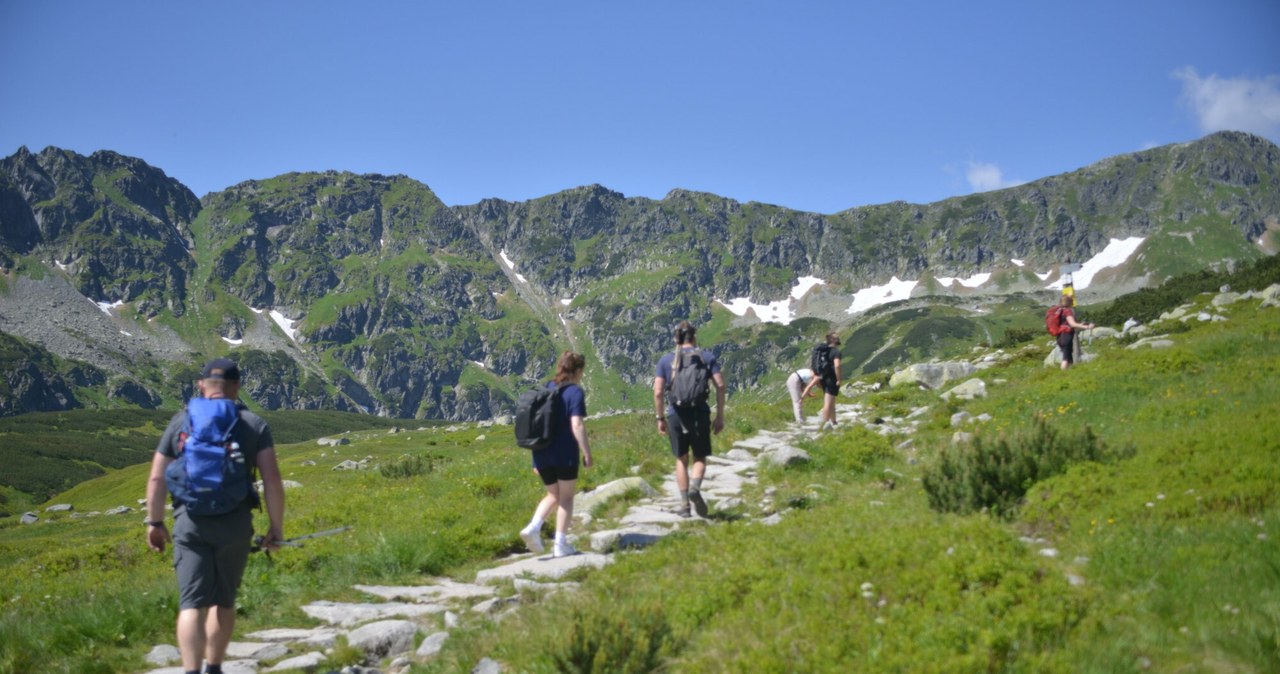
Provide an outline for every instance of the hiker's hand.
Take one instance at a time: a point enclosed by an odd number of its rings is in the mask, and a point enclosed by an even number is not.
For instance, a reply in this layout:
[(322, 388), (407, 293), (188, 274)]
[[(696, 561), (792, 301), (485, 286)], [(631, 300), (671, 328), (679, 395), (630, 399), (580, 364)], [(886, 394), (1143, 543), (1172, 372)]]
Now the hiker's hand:
[(261, 545), (262, 549), (269, 551), (274, 551), (279, 550), (284, 539), (282, 532), (276, 528), (272, 526), (264, 537)]
[(713, 433), (718, 434), (723, 430), (724, 426), (724, 421), (722, 415), (717, 415), (713, 421), (712, 427)]
[(163, 526), (147, 526), (147, 543), (149, 548), (156, 552), (162, 553), (165, 549), (166, 543), (172, 540), (167, 527)]
[(657, 429), (660, 434), (665, 435), (668, 433), (667, 424), (665, 417), (659, 417), (657, 420)]
[(593, 463), (592, 457), (591, 453), (588, 451), (583, 453), (583, 459), (582, 463), (584, 467), (588, 468), (592, 467)]

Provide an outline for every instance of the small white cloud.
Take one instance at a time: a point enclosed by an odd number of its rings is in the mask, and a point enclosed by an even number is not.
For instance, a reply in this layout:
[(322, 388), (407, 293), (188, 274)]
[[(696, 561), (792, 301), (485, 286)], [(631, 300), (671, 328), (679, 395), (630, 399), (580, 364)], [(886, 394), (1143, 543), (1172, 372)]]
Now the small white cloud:
[(966, 177), (971, 188), (976, 192), (984, 192), (1017, 186), (1025, 183), (1026, 181), (1014, 179), (1006, 179), (998, 166), (990, 163), (969, 161), (966, 172)]
[(1203, 132), (1208, 133), (1223, 130), (1245, 131), (1274, 138), (1280, 137), (1280, 76), (1222, 78), (1214, 73), (1202, 78), (1195, 68), (1189, 66), (1172, 72), (1172, 76), (1182, 81), (1181, 99), (1193, 112)]

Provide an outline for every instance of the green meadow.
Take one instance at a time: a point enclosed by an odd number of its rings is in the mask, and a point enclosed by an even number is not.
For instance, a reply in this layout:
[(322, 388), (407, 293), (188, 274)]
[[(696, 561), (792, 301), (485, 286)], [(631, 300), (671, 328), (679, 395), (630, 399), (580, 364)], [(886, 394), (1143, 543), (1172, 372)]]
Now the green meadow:
[[(1277, 672), (1280, 664), (1280, 310), (1250, 298), (1221, 308), (1209, 307), (1213, 294), (1198, 294), (1189, 303), (1228, 318), (1225, 322), (1173, 321), (1154, 325), (1151, 335), (1168, 333), (1173, 347), (1130, 349), (1131, 339), (1097, 339), (1085, 348), (1095, 358), (1066, 372), (1043, 366), (1050, 339), (1039, 332), (1001, 349), (996, 365), (977, 374), (988, 386), (986, 399), (947, 402), (930, 390), (884, 388), (845, 399), (865, 407), (866, 420), (914, 417), (919, 429), (908, 438), (852, 425), (803, 445), (813, 459), (802, 467), (762, 469), (739, 510), (716, 515), (709, 526), (672, 535), (642, 553), (619, 554), (617, 563), (580, 577), (580, 590), (532, 600), (499, 622), (466, 615), (436, 660), (415, 664), (413, 672), (466, 672), (485, 655), (527, 672)], [(346, 434), (352, 444), (332, 448), (308, 440), (279, 446), (284, 477), (302, 485), (288, 489), (287, 536), (349, 524), (352, 531), (251, 560), (240, 598), (238, 630), (314, 624), (298, 608), (312, 599), (364, 600), (352, 584), (412, 584), (443, 575), (469, 581), (474, 571), (522, 548), (517, 533), (542, 491), (506, 426), (423, 427), (363, 430)], [(141, 658), (155, 643), (171, 643), (177, 595), (169, 558), (145, 550), (141, 511), (129, 515), (88, 517), (44, 514), (38, 524), (0, 528), (0, 672), (128, 672), (148, 669)], [(645, 413), (588, 420), (597, 466), (583, 473), (582, 490), (637, 472), (656, 486), (671, 467), (667, 449)], [(81, 513), (134, 504), (144, 494), (145, 464), (112, 469), (53, 498)], [(783, 425), (791, 414), (778, 380), (777, 395), (730, 400), (729, 427), (715, 442), (718, 453), (759, 430)], [(773, 527), (759, 523), (765, 489), (783, 520)], [(962, 410), (991, 419), (952, 428), (951, 415)], [(338, 461), (367, 459), (369, 470), (333, 471)], [(335, 649), (331, 666), (347, 664), (348, 650)], [(972, 442), (953, 443), (957, 429), (975, 434)]]

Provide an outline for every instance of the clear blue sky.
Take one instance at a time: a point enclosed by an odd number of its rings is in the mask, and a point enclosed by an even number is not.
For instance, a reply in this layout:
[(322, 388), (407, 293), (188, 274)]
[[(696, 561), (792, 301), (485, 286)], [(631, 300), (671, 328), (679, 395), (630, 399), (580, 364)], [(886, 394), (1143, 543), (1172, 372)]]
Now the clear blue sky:
[(244, 180), (329, 169), (408, 175), (429, 185), (448, 205), (471, 204), (489, 196), (520, 201), (595, 182), (631, 196), (661, 197), (675, 187), (826, 213), (898, 199), (922, 203), (1074, 170), (1104, 157), (1197, 138), (1220, 128), (1250, 130), (1280, 142), (1280, 0), (1001, 2), (756, 2), (752, 1), (532, 2), (129, 1), (0, 0), (0, 155), (52, 145), (87, 154), (103, 148), (142, 158), (202, 195)]

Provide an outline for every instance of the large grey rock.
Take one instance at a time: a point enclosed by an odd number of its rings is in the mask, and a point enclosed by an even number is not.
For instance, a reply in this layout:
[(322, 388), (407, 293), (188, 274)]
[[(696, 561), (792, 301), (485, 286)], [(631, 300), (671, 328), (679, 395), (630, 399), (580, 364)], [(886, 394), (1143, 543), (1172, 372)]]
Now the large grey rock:
[(1217, 307), (1227, 306), (1240, 300), (1242, 296), (1240, 293), (1232, 292), (1223, 292), (1215, 296), (1211, 302), (1212, 306)]
[(29, 511), (23, 514), (20, 519), (20, 524), (33, 524), (39, 520), (39, 516), (34, 512)]
[(1145, 348), (1154, 348), (1152, 349), (1166, 348), (1174, 346), (1174, 342), (1165, 336), (1153, 336), (1141, 339), (1126, 347), (1128, 350), (1135, 350)]
[(261, 660), (271, 660), (282, 657), (288, 654), (288, 648), (281, 643), (273, 642), (260, 643), (231, 641), (228, 645), (226, 653), (227, 657), (231, 658)]
[(1273, 307), (1280, 306), (1280, 284), (1274, 284), (1256, 294), (1256, 296), (1262, 298), (1261, 307)]
[(411, 650), (418, 628), (415, 623), (405, 620), (391, 620), (376, 622), (364, 625), (350, 632), (347, 636), (348, 645), (363, 650), (370, 661), (375, 661), (382, 658), (402, 654)]
[(312, 652), (283, 660), (266, 670), (266, 672), (280, 672), (300, 669), (306, 672), (313, 672), (322, 664), (327, 661), (327, 656), (319, 652)]
[(307, 629), (285, 628), (262, 630), (246, 634), (243, 638), (259, 641), (293, 643), (316, 647), (325, 648), (333, 645), (340, 631), (330, 627), (318, 627)]
[(487, 657), (483, 657), (471, 671), (471, 674), (502, 674), (503, 669), (500, 663)]
[(180, 651), (177, 647), (166, 644), (161, 644), (154, 647), (144, 658), (147, 663), (155, 665), (165, 665), (180, 661), (181, 657)]
[(486, 598), (494, 595), (496, 589), (491, 586), (457, 582), (447, 578), (433, 579), (432, 584), (419, 586), (382, 586), (354, 585), (354, 589), (389, 600), (403, 600), (421, 603)]
[(546, 578), (558, 579), (579, 568), (599, 568), (613, 562), (612, 557), (595, 553), (582, 552), (578, 554), (559, 558), (545, 556), (541, 557), (526, 557), (495, 567), (478, 572), (475, 579), (477, 583), (494, 583), (521, 577)]
[(581, 493), (575, 496), (574, 503), (575, 514), (590, 514), (593, 509), (632, 490), (638, 490), (646, 497), (653, 497), (657, 495), (657, 491), (642, 478), (637, 476), (633, 476), (614, 480), (588, 492)]
[(652, 525), (640, 525), (626, 528), (594, 532), (590, 537), (591, 549), (601, 553), (607, 553), (615, 550), (643, 548), (654, 544), (669, 533), (669, 529)]
[(441, 631), (432, 634), (425, 638), (416, 651), (415, 656), (422, 658), (428, 658), (433, 657), (439, 653), (449, 636), (449, 632), (445, 631)]
[(390, 617), (412, 617), (442, 613), (446, 608), (432, 604), (410, 604), (394, 602), (378, 604), (361, 604), (317, 601), (302, 607), (303, 612), (315, 619), (346, 627)]
[(987, 394), (985, 382), (977, 377), (964, 382), (941, 395), (941, 397), (948, 400), (954, 397), (961, 400), (972, 400), (978, 398), (985, 398)]
[(343, 437), (339, 438), (323, 437), (316, 440), (318, 446), (330, 446), (330, 447), (346, 445), (350, 444), (350, 439)]
[(809, 454), (804, 450), (787, 445), (773, 450), (761, 453), (758, 459), (761, 466), (770, 465), (783, 467), (808, 462), (811, 458)]
[(45, 512), (69, 512), (74, 509), (73, 505), (69, 504), (55, 504), (57, 505), (52, 505), (45, 508)]
[(969, 362), (941, 362), (933, 363), (913, 364), (904, 369), (894, 373), (890, 379), (890, 387), (896, 387), (910, 385), (919, 385), (931, 389), (938, 389), (948, 382), (959, 380), (972, 375), (977, 369)]

